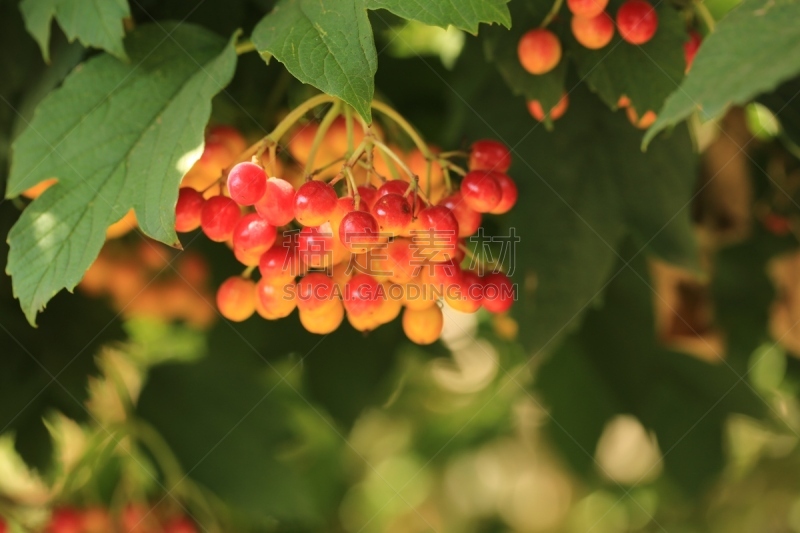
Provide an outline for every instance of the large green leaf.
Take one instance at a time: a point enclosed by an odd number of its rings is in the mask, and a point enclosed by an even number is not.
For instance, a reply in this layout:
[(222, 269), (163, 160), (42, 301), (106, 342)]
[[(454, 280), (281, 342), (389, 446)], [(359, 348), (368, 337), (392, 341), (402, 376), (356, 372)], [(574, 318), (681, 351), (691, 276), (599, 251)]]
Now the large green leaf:
[(748, 102), (757, 95), (771, 90), (800, 71), (800, 0), (746, 0), (718, 23), (716, 29), (700, 47), (689, 74), (681, 85), (667, 100), (656, 122), (645, 135), (645, 143), (649, 142), (658, 132), (685, 119), (694, 111), (700, 111), (702, 118), (709, 119), (719, 115), (729, 106)]
[(385, 9), (403, 18), (414, 20), (430, 25), (446, 28), (451, 25), (477, 35), (479, 23), (498, 23), (510, 28), (512, 18), (507, 6), (508, 0), (463, 0), (456, 2), (449, 0), (366, 0), (368, 9)]
[(26, 27), (40, 45), (44, 58), (49, 61), (49, 45), (51, 24), (53, 19), (57, 20), (70, 41), (77, 39), (84, 45), (103, 49), (121, 59), (127, 59), (123, 42), (124, 32), (123, 19), (131, 15), (127, 0), (105, 0), (94, 2), (89, 2), (82, 0), (23, 0), (20, 4)]
[(7, 272), (13, 277), (14, 291), (31, 323), (50, 298), (62, 288), (72, 289), (99, 252), (108, 226), (134, 207), (141, 229), (148, 235), (165, 243), (178, 244), (174, 229), (174, 209), (181, 172), (179, 161), (197, 152), (203, 141), (203, 130), (210, 114), (211, 98), (231, 80), (237, 58), (233, 46), (201, 28), (189, 25), (164, 24), (144, 26), (129, 36), (126, 45), (133, 61), (127, 64), (107, 55), (99, 56), (76, 68), (62, 86), (41, 102), (29, 126), (14, 143), (12, 166), (6, 196), (11, 197), (46, 178), (55, 177), (60, 181), (27, 207), (9, 234), (10, 251)]
[(374, 91), (374, 76), (377, 69), (377, 54), (364, 0), (341, 0), (334, 3), (325, 3), (313, 0), (282, 0), (271, 13), (261, 20), (252, 32), (252, 40), (259, 52), (272, 54), (300, 81), (310, 84), (327, 93), (340, 98), (352, 106), (366, 119), (371, 118), (370, 107)]

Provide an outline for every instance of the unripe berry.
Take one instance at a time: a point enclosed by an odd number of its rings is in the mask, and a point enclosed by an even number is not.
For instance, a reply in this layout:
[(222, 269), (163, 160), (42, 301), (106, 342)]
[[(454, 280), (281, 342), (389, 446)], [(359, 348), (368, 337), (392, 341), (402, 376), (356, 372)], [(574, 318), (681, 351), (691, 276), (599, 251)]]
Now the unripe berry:
[(608, 4), (608, 0), (567, 0), (567, 5), (570, 11), (576, 16), (591, 18), (603, 12)]
[(253, 205), (263, 197), (266, 191), (267, 175), (263, 168), (251, 162), (243, 162), (234, 166), (230, 171), (228, 175), (227, 182), (228, 191), (232, 199), (242, 206), (249, 206)]
[[(565, 92), (558, 103), (550, 110), (549, 114), (550, 120), (556, 120), (563, 116), (568, 108), (569, 101), (568, 96)], [(541, 103), (537, 100), (532, 100), (528, 102), (528, 109), (531, 115), (537, 120), (541, 122), (545, 120), (545, 115)]]
[(521, 64), (526, 71), (532, 74), (538, 75), (546, 73), (550, 71), (559, 63), (562, 53), (561, 44), (558, 38), (551, 31), (540, 28), (528, 31), (521, 39), (518, 45), (518, 56)]
[(576, 40), (585, 47), (591, 49), (599, 49), (604, 47), (610, 42), (613, 37), (614, 31), (614, 24), (611, 18), (608, 14), (603, 12), (592, 17), (573, 16), (571, 23), (572, 32)]
[(275, 227), (286, 225), (294, 219), (294, 209), (295, 191), (290, 183), (282, 179), (274, 177), (270, 177), (266, 183), (266, 192), (262, 197), (255, 205), (256, 211), (266, 220)]
[(328, 221), (335, 210), (338, 198), (334, 189), (326, 183), (319, 181), (308, 181), (299, 188), (295, 196), (294, 213), (299, 223), (305, 226), (318, 226)]
[(202, 209), (201, 216), (201, 226), (203, 231), (210, 240), (217, 242), (224, 242), (231, 238), (235, 227), (241, 216), (241, 212), (238, 204), (230, 198), (223, 196), (214, 196), (206, 201)]
[(518, 198), (518, 190), (516, 184), (508, 175), (500, 173), (501, 174), (496, 174), (495, 178), (500, 186), (502, 194), (501, 199), (497, 206), (489, 212), (492, 214), (503, 214), (511, 210), (516, 203)]
[(476, 141), (472, 144), (470, 154), (468, 166), (469, 170), (487, 170), (501, 172), (506, 172), (511, 165), (512, 159), (511, 153), (507, 146), (501, 142), (489, 139)]
[(200, 227), (202, 209), (205, 201), (201, 193), (191, 188), (180, 188), (176, 208), (176, 221), (175, 228), (177, 232), (187, 232), (192, 231)]
[(471, 171), (466, 174), (462, 181), (460, 189), (465, 203), (472, 209), (480, 213), (485, 213), (490, 211), (498, 205), (502, 196), (502, 192), (500, 186), (495, 177), (495, 173), (488, 171)]
[(617, 27), (622, 38), (626, 41), (632, 44), (639, 45), (646, 43), (655, 35), (658, 25), (658, 17), (656, 11), (650, 3), (644, 0), (627, 0), (618, 10), (616, 18)]
[(259, 264), (260, 259), (264, 252), (271, 248), (276, 241), (277, 233), (275, 227), (271, 225), (257, 213), (251, 213), (242, 217), (234, 228), (233, 237), (233, 250), (236, 257), (241, 263), (250, 266), (255, 266)]
[(303, 326), (308, 332), (319, 335), (326, 335), (332, 333), (340, 326), (344, 319), (345, 311), (342, 303), (338, 299), (331, 302), (323, 308), (317, 311), (309, 311), (302, 309), (299, 310), (299, 315), (300, 321)]
[(442, 311), (437, 304), (422, 310), (415, 310), (407, 308), (403, 314), (402, 323), (403, 329), (408, 338), (413, 342), (420, 345), (426, 345), (431, 344), (440, 338), (444, 321)]
[(217, 294), (217, 306), (222, 316), (231, 321), (237, 322), (241, 322), (252, 316), (255, 311), (255, 283), (251, 280), (238, 276), (234, 276), (227, 279), (219, 288)]

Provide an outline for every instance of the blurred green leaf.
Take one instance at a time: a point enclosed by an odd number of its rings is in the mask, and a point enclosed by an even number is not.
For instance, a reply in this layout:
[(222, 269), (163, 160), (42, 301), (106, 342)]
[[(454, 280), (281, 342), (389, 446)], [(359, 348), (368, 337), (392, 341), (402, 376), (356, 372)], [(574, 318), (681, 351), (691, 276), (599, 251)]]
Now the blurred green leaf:
[(446, 28), (451, 25), (473, 34), (477, 34), (479, 23), (497, 23), (510, 28), (512, 19), (507, 6), (508, 0), (463, 0), (457, 3), (449, 0), (366, 0), (367, 9), (385, 9), (403, 18), (417, 21), (430, 25)]

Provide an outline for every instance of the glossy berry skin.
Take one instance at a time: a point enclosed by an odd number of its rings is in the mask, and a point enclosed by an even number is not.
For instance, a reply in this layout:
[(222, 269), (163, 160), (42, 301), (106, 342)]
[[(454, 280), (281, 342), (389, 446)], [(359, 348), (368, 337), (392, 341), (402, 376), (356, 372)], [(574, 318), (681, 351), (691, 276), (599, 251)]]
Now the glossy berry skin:
[(241, 322), (252, 316), (255, 311), (255, 283), (251, 280), (238, 276), (234, 276), (229, 278), (224, 282), (220, 286), (217, 293), (217, 306), (222, 316), (231, 321), (236, 322)]
[(320, 272), (311, 272), (303, 277), (297, 284), (297, 290), (296, 295), (297, 307), (302, 311), (311, 312), (323, 309), (334, 301), (335, 298), (338, 303), (338, 299), (334, 291), (334, 284), (332, 278), (327, 275)]
[(570, 11), (576, 16), (589, 18), (594, 17), (603, 12), (608, 4), (608, 0), (567, 0), (567, 5)]
[(259, 270), (263, 278), (275, 283), (286, 282), (291, 280), (299, 274), (298, 270), (299, 256), (298, 247), (294, 246), (284, 246), (284, 243), (279, 243), (263, 253), (259, 261)]
[(374, 313), (380, 308), (382, 299), (386, 296), (382, 289), (382, 285), (373, 277), (363, 273), (359, 273), (354, 276), (347, 282), (345, 286), (343, 303), (348, 313), (355, 316), (365, 315)]
[(446, 290), (444, 294), (446, 303), (456, 310), (465, 313), (475, 313), (480, 309), (482, 298), (482, 284), (479, 277), (471, 272), (462, 272)]
[(210, 240), (217, 242), (224, 242), (231, 238), (235, 227), (241, 216), (241, 212), (238, 204), (230, 198), (223, 196), (214, 196), (206, 201), (201, 212), (201, 227), (203, 231)]
[(515, 291), (510, 279), (504, 274), (500, 272), (496, 272), (484, 276), (483, 280), (483, 293), (482, 304), (487, 311), (494, 313), (501, 313), (507, 311), (512, 305), (514, 301)]
[(334, 189), (326, 183), (319, 181), (308, 181), (301, 186), (296, 193), (294, 207), (294, 213), (295, 217), (299, 223), (305, 226), (318, 226), (328, 221), (336, 208), (338, 198)]
[(589, 49), (600, 49), (606, 46), (612, 40), (614, 33), (614, 22), (608, 14), (602, 12), (592, 17), (574, 16), (571, 21), (571, 29), (575, 38), (580, 44)]
[(532, 74), (538, 75), (546, 73), (552, 70), (560, 61), (562, 54), (561, 43), (554, 33), (546, 29), (538, 28), (529, 31), (521, 38), (518, 44), (518, 56), (521, 64), (526, 71)]
[(459, 228), (458, 223), (451, 210), (444, 206), (439, 205), (426, 208), (419, 212), (417, 223), (417, 231), (412, 238), (412, 242), (416, 248), (420, 249), (422, 255), (432, 262), (450, 261), (455, 254), (458, 247), (458, 238)]
[[(550, 120), (556, 120), (563, 116), (566, 111), (567, 111), (569, 102), (568, 95), (565, 93), (556, 105), (550, 110), (549, 114)], [(541, 104), (538, 100), (532, 100), (528, 102), (528, 110), (533, 117), (540, 122), (545, 121), (545, 114)]]
[(487, 213), (496, 207), (500, 202), (502, 195), (502, 191), (494, 173), (489, 171), (471, 171), (466, 174), (462, 181), (460, 189), (465, 203), (472, 209), (480, 213)]
[(689, 39), (683, 45), (685, 60), (686, 64), (685, 71), (687, 74), (693, 63), (694, 58), (702, 42), (702, 36), (697, 32), (692, 29), (689, 33)]
[(371, 186), (362, 186), (357, 187), (358, 192), (361, 200), (364, 204), (366, 206), (366, 210), (371, 210), (378, 198), (378, 190)]
[(382, 185), (378, 190), (378, 197), (380, 197), (389, 194), (396, 194), (404, 196), (413, 194), (413, 191), (409, 191), (411, 184), (404, 180), (389, 180)]
[(316, 227), (304, 227), (299, 233), (297, 239), (297, 250), (298, 256), (301, 262), (308, 267), (313, 268), (327, 267), (333, 261), (335, 235), (329, 223)]
[(340, 225), (338, 233), (340, 241), (346, 249), (354, 253), (361, 253), (365, 252), (376, 245), (382, 240), (378, 223), (373, 215), (367, 212), (354, 210), (344, 216)]
[(427, 345), (433, 343), (440, 338), (443, 327), (444, 320), (442, 311), (437, 304), (421, 310), (406, 309), (403, 313), (402, 322), (403, 329), (407, 337), (413, 342), (420, 345)]
[(177, 232), (187, 232), (192, 231), (200, 227), (201, 221), (201, 213), (205, 201), (201, 193), (191, 188), (180, 188), (176, 208), (176, 222), (175, 227)]
[(476, 141), (472, 144), (470, 154), (468, 165), (469, 170), (488, 170), (501, 172), (505, 172), (510, 168), (512, 160), (511, 152), (505, 144), (501, 142), (489, 139)]
[(242, 206), (249, 206), (253, 205), (264, 196), (266, 189), (267, 175), (263, 168), (251, 162), (243, 162), (236, 165), (230, 170), (227, 180), (227, 185), (229, 193), (232, 199)]
[(658, 25), (658, 17), (656, 11), (650, 3), (644, 0), (628, 0), (617, 10), (616, 21), (618, 30), (622, 38), (629, 43), (636, 45), (641, 45), (649, 41), (655, 35)]
[(266, 183), (266, 192), (262, 197), (255, 205), (256, 211), (266, 220), (271, 224), (276, 227), (288, 224), (294, 219), (294, 209), (295, 191), (293, 186), (288, 182), (282, 179), (274, 177), (270, 177)]
[(398, 194), (391, 193), (381, 196), (375, 203), (371, 211), (377, 222), (380, 232), (393, 236), (397, 236), (401, 233), (408, 227), (412, 220), (412, 212), (411, 207), (406, 198)]
[(245, 265), (252, 266), (258, 265), (262, 254), (272, 247), (276, 240), (277, 234), (276, 228), (270, 224), (257, 213), (251, 213), (243, 216), (235, 226), (233, 234), (233, 248), (236, 258)]
[(518, 190), (514, 181), (507, 175), (497, 173), (495, 177), (501, 189), (501, 199), (497, 206), (490, 211), (491, 214), (504, 214), (511, 210), (516, 203), (518, 198)]
[(263, 277), (256, 285), (256, 312), (263, 318), (270, 320), (275, 320), (289, 316), (296, 307), (296, 285), (293, 280), (288, 283), (277, 282)]
[(438, 205), (441, 205), (450, 209), (457, 221), (459, 230), (458, 237), (466, 237), (474, 234), (482, 224), (482, 215), (468, 206), (464, 200), (461, 192), (457, 191), (440, 201)]

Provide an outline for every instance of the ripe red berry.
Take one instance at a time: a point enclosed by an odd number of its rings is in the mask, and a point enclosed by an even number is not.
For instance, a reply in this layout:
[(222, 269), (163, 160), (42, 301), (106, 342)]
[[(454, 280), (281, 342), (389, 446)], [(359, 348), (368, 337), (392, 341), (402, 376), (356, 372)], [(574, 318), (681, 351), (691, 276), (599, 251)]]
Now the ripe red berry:
[(234, 166), (228, 174), (227, 185), (231, 198), (239, 204), (245, 206), (253, 205), (265, 195), (267, 178), (266, 173), (262, 167), (250, 162), (243, 162)]
[(602, 12), (592, 17), (573, 16), (571, 23), (572, 32), (576, 40), (585, 47), (591, 49), (599, 49), (604, 47), (610, 42), (613, 37), (614, 31), (614, 24), (610, 16), (604, 12)]
[(465, 271), (460, 273), (446, 289), (444, 293), (446, 302), (455, 310), (466, 313), (474, 313), (478, 311), (481, 306), (483, 286), (479, 277), (471, 271)]
[(502, 196), (502, 192), (494, 173), (490, 171), (471, 171), (466, 174), (462, 181), (460, 189), (466, 204), (472, 209), (481, 213), (485, 213), (490, 211), (498, 205)]
[(313, 272), (304, 276), (297, 284), (296, 300), (298, 308), (303, 311), (312, 312), (323, 308), (335, 299), (334, 298), (338, 299), (334, 289), (335, 286), (331, 277), (321, 272)]
[(439, 204), (450, 209), (457, 221), (459, 229), (459, 237), (466, 237), (474, 234), (481, 225), (482, 219), (482, 215), (468, 206), (464, 200), (461, 191), (456, 191), (451, 195), (443, 199)]
[(576, 16), (591, 18), (603, 12), (608, 4), (608, 0), (567, 0), (567, 5), (570, 11)]
[(411, 207), (406, 198), (398, 194), (391, 193), (382, 196), (377, 200), (371, 210), (381, 232), (392, 236), (396, 236), (403, 232), (408, 227), (412, 220), (412, 212)]
[(356, 316), (360, 316), (376, 312), (381, 307), (381, 301), (386, 295), (381, 284), (373, 277), (363, 273), (359, 273), (354, 276), (346, 283), (345, 287), (343, 303), (348, 313)]
[(48, 528), (48, 533), (81, 533), (83, 528), (83, 523), (82, 518), (79, 512), (72, 508), (64, 507), (53, 511)]
[(327, 266), (332, 262), (334, 250), (334, 235), (330, 224), (314, 227), (306, 226), (299, 233), (297, 239), (297, 251), (300, 261), (305, 265), (312, 268), (317, 268)]
[(262, 197), (255, 205), (256, 211), (266, 220), (274, 226), (282, 226), (287, 224), (293, 220), (294, 216), (294, 209), (295, 191), (293, 186), (288, 182), (282, 179), (274, 177), (270, 177), (266, 183), (266, 192)]
[(451, 210), (444, 206), (438, 205), (428, 207), (419, 212), (417, 223), (417, 229), (414, 234), (412, 241), (415, 247), (421, 250), (423, 255), (428, 261), (435, 262), (450, 261), (455, 254), (458, 246), (459, 225)]
[(538, 75), (546, 73), (552, 70), (560, 61), (562, 54), (561, 43), (554, 33), (546, 29), (538, 28), (529, 31), (520, 39), (518, 46), (518, 54), (519, 60), (524, 69), (532, 74)]
[(344, 216), (341, 222), (338, 235), (341, 242), (346, 249), (354, 253), (360, 253), (365, 252), (377, 245), (381, 240), (380, 230), (377, 222), (374, 216), (367, 212), (354, 210)]
[(683, 45), (686, 64), (685, 72), (688, 73), (692, 65), (695, 56), (702, 42), (702, 36), (697, 32), (692, 29), (689, 33), (689, 38)]
[(471, 148), (469, 162), (469, 170), (491, 170), (501, 172), (506, 172), (511, 165), (512, 159), (511, 153), (507, 146), (501, 142), (489, 139), (485, 139), (474, 142)]
[(403, 180), (389, 180), (382, 185), (378, 190), (378, 197), (380, 197), (389, 194), (398, 194), (402, 196), (405, 196), (411, 186), (410, 182)]
[(658, 25), (658, 17), (656, 11), (650, 3), (644, 0), (628, 0), (618, 9), (616, 18), (617, 26), (622, 38), (626, 41), (632, 44), (639, 45), (646, 43), (655, 35)]
[(367, 210), (371, 210), (378, 198), (378, 190), (371, 186), (358, 186), (357, 189), (360, 197), (362, 201), (365, 205)]
[(251, 213), (242, 217), (236, 225), (233, 234), (233, 250), (237, 259), (244, 264), (250, 266), (258, 265), (261, 257), (266, 251), (272, 247), (276, 240), (277, 234), (275, 227), (270, 224), (257, 213)]
[(299, 258), (298, 247), (293, 245), (287, 246), (283, 246), (290, 243), (278, 243), (262, 254), (259, 263), (259, 269), (263, 278), (275, 283), (282, 282), (287, 282), (291, 280), (299, 274), (298, 262)]
[(301, 186), (296, 193), (294, 207), (294, 213), (299, 223), (305, 226), (318, 226), (328, 221), (336, 208), (338, 198), (334, 189), (326, 183), (319, 181), (308, 181)]
[(201, 193), (191, 188), (180, 188), (176, 208), (176, 220), (175, 227), (177, 232), (187, 232), (192, 231), (200, 227), (201, 221), (201, 214), (205, 201)]
[(500, 272), (487, 274), (483, 279), (483, 293), (482, 304), (487, 311), (494, 313), (499, 313), (507, 311), (513, 304), (515, 297), (515, 293), (514, 286), (509, 278), (504, 274)]
[(501, 189), (501, 199), (497, 206), (490, 211), (491, 214), (502, 214), (511, 210), (516, 203), (518, 198), (518, 190), (516, 184), (508, 175), (496, 172), (495, 177)]
[[(556, 105), (550, 110), (549, 115), (551, 120), (556, 120), (563, 116), (568, 107), (569, 100), (568, 96), (565, 92), (562, 97)], [(541, 122), (545, 120), (545, 114), (541, 104), (538, 100), (532, 100), (528, 102), (528, 109), (531, 115), (537, 120)]]
[(166, 533), (197, 533), (197, 528), (192, 521), (185, 517), (181, 517), (170, 520), (164, 527), (163, 532)]
[(283, 283), (262, 277), (256, 285), (256, 310), (260, 316), (268, 320), (274, 320), (288, 316), (296, 308), (296, 285), (293, 280), (288, 283)]
[(241, 216), (241, 212), (238, 204), (230, 198), (223, 196), (214, 196), (206, 201), (202, 209), (201, 216), (201, 226), (203, 231), (212, 241), (219, 242), (227, 241), (232, 235), (235, 227)]
[(244, 321), (255, 313), (255, 283), (251, 280), (238, 276), (234, 276), (227, 279), (219, 288), (217, 294), (217, 306), (222, 316), (231, 321), (238, 322)]

